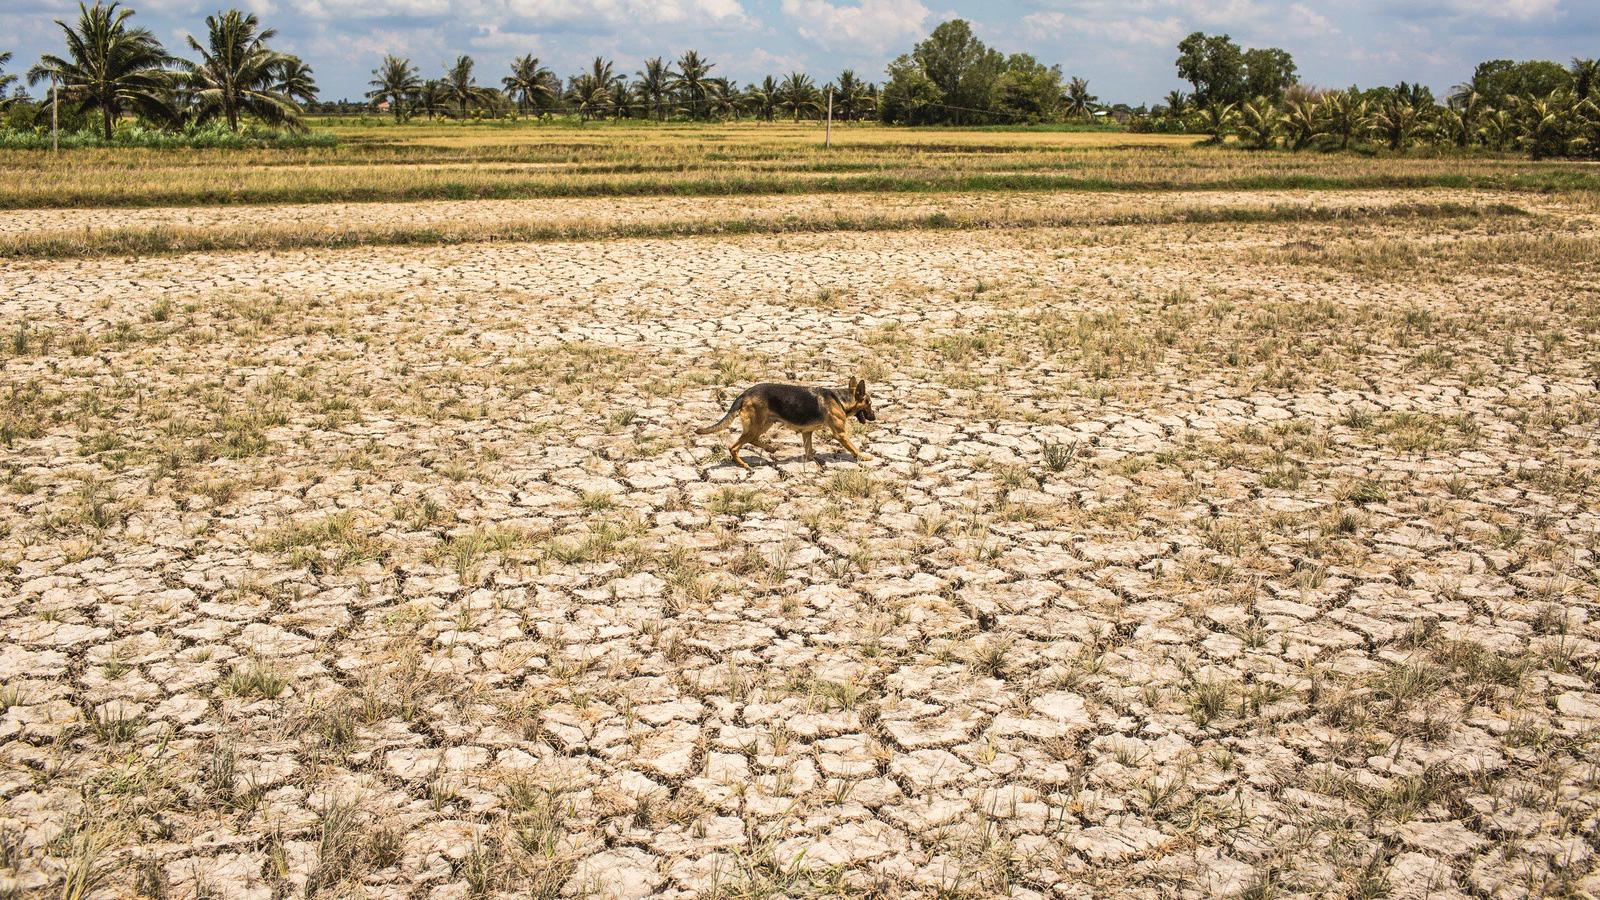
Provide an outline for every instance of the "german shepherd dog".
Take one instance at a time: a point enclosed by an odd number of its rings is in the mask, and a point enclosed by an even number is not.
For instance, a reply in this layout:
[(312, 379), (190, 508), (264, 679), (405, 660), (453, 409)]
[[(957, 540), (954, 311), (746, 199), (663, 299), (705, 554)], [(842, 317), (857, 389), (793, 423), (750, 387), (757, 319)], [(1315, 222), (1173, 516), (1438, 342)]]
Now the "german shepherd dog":
[(851, 443), (848, 420), (852, 415), (863, 423), (876, 420), (865, 381), (852, 378), (849, 388), (842, 393), (829, 388), (769, 383), (756, 384), (743, 392), (734, 400), (725, 416), (714, 424), (697, 430), (701, 435), (721, 430), (737, 415), (744, 431), (727, 449), (734, 463), (748, 470), (752, 468), (739, 456), (739, 448), (745, 445), (757, 446), (769, 453), (775, 453), (776, 449), (762, 437), (772, 425), (781, 422), (802, 434), (806, 461), (817, 461), (812, 442), (812, 432), (825, 427), (839, 443), (859, 461), (871, 460)]

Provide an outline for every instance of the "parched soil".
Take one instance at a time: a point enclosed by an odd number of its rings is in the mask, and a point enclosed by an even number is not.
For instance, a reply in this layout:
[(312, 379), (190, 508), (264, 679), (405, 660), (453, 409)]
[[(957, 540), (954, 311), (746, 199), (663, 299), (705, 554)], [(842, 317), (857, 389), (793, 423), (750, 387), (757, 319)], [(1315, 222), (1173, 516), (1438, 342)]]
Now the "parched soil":
[[(1522, 199), (1531, 217), (810, 234), (270, 252), (6, 263), (0, 270), (4, 422), (0, 438), (0, 884), (52, 896), (78, 882), (116, 896), (1110, 896), (1579, 896), (1600, 890), (1600, 578), (1600, 276), (1593, 219), (1556, 198)], [(879, 421), (856, 431), (873, 460), (859, 464), (822, 439), (822, 466), (805, 463), (792, 434), (741, 471), (700, 427), (759, 379), (841, 384), (853, 374), (869, 381)], [(529, 215), (540, 204), (317, 207), (305, 220)], [(156, 211), (4, 213), (0, 229), (150, 221)], [(1026, 202), (1081, 205), (1235, 202), (1229, 198), (1036, 197)], [(676, 215), (668, 201), (586, 201), (602, 215)], [(1383, 206), (1395, 196), (1345, 191), (1317, 201)], [(274, 216), (258, 209), (159, 213), (176, 224), (188, 216)], [(891, 212), (926, 198), (857, 198)], [(1407, 199), (1462, 202), (1454, 192), (1411, 191)]]

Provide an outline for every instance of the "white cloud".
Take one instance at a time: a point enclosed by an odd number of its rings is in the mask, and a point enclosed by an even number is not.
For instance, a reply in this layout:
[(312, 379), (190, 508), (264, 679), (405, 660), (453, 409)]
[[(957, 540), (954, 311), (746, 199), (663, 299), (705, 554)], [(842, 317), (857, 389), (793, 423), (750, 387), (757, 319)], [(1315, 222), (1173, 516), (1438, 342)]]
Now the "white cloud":
[(549, 0), (288, 0), (287, 4), (306, 16), (322, 19), (343, 18), (366, 18), (430, 20), (449, 18), (470, 23), (502, 23), (510, 20), (516, 28), (561, 28), (577, 30), (602, 31), (642, 25), (665, 25), (722, 26), (746, 24), (751, 20), (739, 0)]
[(931, 11), (918, 0), (860, 0), (854, 5), (837, 5), (826, 0), (783, 0), (781, 8), (784, 15), (795, 21), (798, 33), (804, 38), (829, 47), (837, 45), (877, 49), (904, 44), (907, 40), (921, 37)]
[(644, 25), (714, 25), (721, 26), (747, 24), (751, 20), (739, 0), (594, 0), (588, 3), (577, 0), (505, 0), (504, 7), (507, 13), (531, 25), (547, 25), (615, 27)]
[(1340, 34), (1339, 30), (1329, 19), (1303, 3), (1294, 3), (1290, 9), (1295, 16), (1299, 26), (1299, 30), (1313, 34), (1327, 35)]
[(1447, 0), (1446, 5), (1452, 12), (1467, 16), (1484, 16), (1492, 18), (1525, 21), (1552, 17), (1558, 10), (1561, 0)]
[(1071, 15), (1060, 12), (1033, 13), (1023, 19), (1023, 24), (1035, 32), (1051, 32), (1053, 37), (1085, 37), (1117, 44), (1132, 45), (1172, 46), (1186, 34), (1185, 26), (1172, 16), (1157, 19), (1142, 15), (1133, 17), (1113, 17), (1102, 19)]

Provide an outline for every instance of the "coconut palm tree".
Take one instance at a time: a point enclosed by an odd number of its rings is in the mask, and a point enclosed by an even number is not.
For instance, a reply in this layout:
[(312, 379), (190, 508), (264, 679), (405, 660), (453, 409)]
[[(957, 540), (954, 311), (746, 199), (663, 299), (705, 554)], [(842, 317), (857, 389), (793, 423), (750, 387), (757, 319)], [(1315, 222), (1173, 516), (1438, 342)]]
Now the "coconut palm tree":
[(585, 73), (572, 77), (567, 95), (568, 101), (584, 120), (602, 115), (609, 99), (609, 87), (593, 73)]
[(628, 117), (634, 101), (632, 92), (625, 81), (619, 80), (611, 85), (607, 99), (610, 113), (615, 120)]
[(668, 99), (672, 91), (675, 74), (661, 57), (654, 57), (645, 61), (644, 68), (636, 73), (635, 91), (659, 122), (664, 119)]
[(1319, 137), (1325, 133), (1322, 105), (1306, 96), (1287, 101), (1283, 114), (1282, 122), (1289, 148), (1296, 152), (1303, 150)]
[(1098, 98), (1089, 93), (1087, 80), (1079, 77), (1072, 77), (1064, 91), (1063, 98), (1065, 109), (1069, 117), (1076, 118), (1086, 118), (1092, 113), (1094, 105)]
[(624, 80), (624, 76), (615, 72), (614, 62), (597, 56), (592, 60), (589, 76), (599, 85), (609, 91), (610, 86), (616, 82)]
[(1418, 108), (1398, 93), (1388, 97), (1382, 104), (1378, 112), (1373, 118), (1373, 127), (1393, 151), (1404, 151), (1419, 134), (1425, 131), (1426, 125)]
[(1371, 127), (1372, 121), (1367, 102), (1354, 90), (1341, 92), (1331, 92), (1325, 96), (1323, 103), (1325, 119), (1327, 123), (1327, 133), (1340, 139), (1339, 149), (1346, 150), (1352, 141), (1364, 137)]
[(1189, 97), (1181, 91), (1173, 90), (1165, 98), (1163, 107), (1169, 117), (1181, 118), (1189, 112)]
[(1245, 145), (1254, 149), (1271, 149), (1276, 143), (1283, 116), (1271, 100), (1264, 96), (1257, 96), (1240, 107), (1238, 131)]
[(475, 61), (468, 55), (459, 55), (447, 71), (442, 79), (446, 96), (453, 102), (457, 104), (460, 118), (465, 119), (470, 105), (486, 105), (491, 101), (490, 90), (476, 84), (474, 73)]
[(792, 114), (794, 121), (798, 122), (803, 113), (814, 112), (818, 109), (818, 91), (812, 79), (807, 75), (797, 72), (791, 72), (782, 82), (778, 90), (778, 107)]
[(415, 68), (408, 59), (386, 54), (379, 68), (372, 71), (374, 78), (369, 84), (374, 88), (366, 96), (375, 103), (387, 101), (397, 123), (403, 118), (405, 103), (420, 91), (422, 84)]
[(3, 72), (4, 67), (9, 63), (13, 55), (11, 51), (0, 52), (0, 110), (10, 105), (12, 85), (17, 81), (17, 75), (9, 74)]
[(529, 54), (514, 59), (511, 68), (511, 74), (501, 80), (507, 95), (515, 101), (519, 114), (525, 114), (530, 107), (539, 105), (540, 100), (552, 100), (554, 96), (550, 84), (551, 71), (542, 65), (539, 59)]
[(312, 68), (299, 58), (288, 54), (283, 54), (283, 59), (275, 74), (277, 92), (304, 105), (314, 101), (318, 93), (318, 89)]
[[(1572, 155), (1586, 147), (1587, 136), (1581, 133), (1580, 122), (1585, 118), (1583, 105), (1574, 101), (1570, 93), (1559, 89), (1544, 97), (1510, 97), (1518, 130), (1517, 143), (1535, 159)], [(1594, 104), (1584, 101), (1591, 109)]]
[(765, 121), (770, 122), (774, 120), (779, 101), (779, 85), (775, 78), (768, 74), (759, 85), (753, 85), (745, 92), (745, 105), (750, 112)]
[(80, 2), (80, 14), (75, 27), (56, 19), (66, 38), (68, 54), (66, 58), (47, 53), (27, 74), (30, 85), (52, 78), (57, 79), (61, 98), (78, 104), (81, 109), (100, 111), (103, 136), (109, 142), (116, 120), (127, 111), (170, 120), (174, 112), (164, 99), (172, 86), (171, 57), (147, 29), (126, 24), (134, 11), (120, 8), (120, 3), (97, 3), (91, 8)]
[(179, 60), (184, 80), (202, 119), (219, 115), (225, 120), (230, 131), (238, 132), (241, 114), (249, 114), (269, 124), (300, 127), (300, 108), (293, 100), (278, 90), (278, 74), (291, 57), (273, 50), (266, 43), (277, 35), (275, 29), (261, 29), (257, 15), (232, 9), (205, 18), (207, 40), (203, 46), (193, 35), (186, 38), (190, 49), (199, 55), (198, 61)]
[(413, 95), (413, 99), (416, 109), (426, 115), (430, 121), (446, 111), (450, 97), (446, 86), (441, 80), (431, 79), (421, 83)]
[(852, 69), (844, 69), (835, 82), (833, 97), (835, 117), (845, 121), (852, 121), (861, 116), (864, 111), (866, 100), (865, 84), (856, 76)]
[(1574, 58), (1571, 63), (1571, 72), (1573, 84), (1573, 95), (1580, 102), (1595, 96), (1600, 96), (1600, 59), (1592, 59)]
[(740, 93), (736, 83), (724, 78), (712, 78), (707, 80), (706, 100), (708, 115), (721, 120), (734, 115), (738, 110)]
[(1238, 111), (1234, 103), (1213, 103), (1198, 109), (1193, 115), (1195, 129), (1211, 136), (1207, 143), (1220, 144), (1233, 129), (1238, 117)]
[(1483, 115), (1482, 122), (1477, 133), (1487, 146), (1494, 150), (1504, 150), (1512, 144), (1516, 137), (1517, 123), (1511, 111), (1507, 109), (1490, 110)]
[(673, 90), (682, 106), (687, 110), (691, 117), (703, 117), (709, 114), (707, 103), (709, 89), (710, 71), (716, 66), (693, 50), (688, 50), (678, 59), (676, 76), (672, 83)]
[(1476, 90), (1468, 90), (1450, 97), (1448, 106), (1439, 113), (1439, 134), (1460, 148), (1465, 148), (1479, 140), (1480, 121), (1487, 110), (1481, 96)]

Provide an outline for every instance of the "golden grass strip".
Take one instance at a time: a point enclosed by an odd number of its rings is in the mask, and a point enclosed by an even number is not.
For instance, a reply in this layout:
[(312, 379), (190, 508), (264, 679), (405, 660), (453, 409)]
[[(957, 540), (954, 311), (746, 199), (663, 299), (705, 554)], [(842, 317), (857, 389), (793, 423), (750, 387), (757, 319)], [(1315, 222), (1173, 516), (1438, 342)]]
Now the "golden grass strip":
[(1329, 206), (1290, 204), (1221, 207), (1197, 206), (1164, 209), (1051, 212), (918, 212), (901, 215), (826, 213), (726, 220), (694, 218), (648, 222), (475, 223), (464, 227), (394, 225), (331, 230), (316, 224), (276, 228), (192, 228), (168, 226), (114, 228), (90, 231), (29, 232), (0, 239), (0, 259), (54, 259), (206, 252), (259, 251), (310, 248), (330, 249), (365, 246), (445, 245), (461, 243), (587, 241), (638, 238), (674, 238), (720, 235), (1000, 228), (1020, 228), (1232, 223), (1329, 222), (1399, 219), (1447, 219), (1527, 216), (1528, 211), (1508, 203), (1479, 204), (1441, 203), (1399, 203), (1377, 206)]

